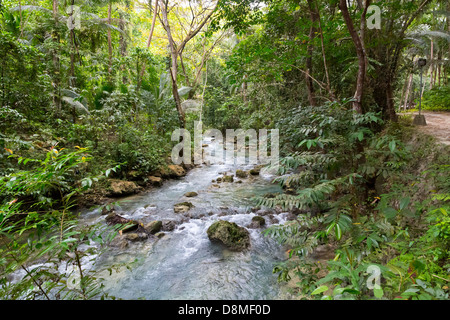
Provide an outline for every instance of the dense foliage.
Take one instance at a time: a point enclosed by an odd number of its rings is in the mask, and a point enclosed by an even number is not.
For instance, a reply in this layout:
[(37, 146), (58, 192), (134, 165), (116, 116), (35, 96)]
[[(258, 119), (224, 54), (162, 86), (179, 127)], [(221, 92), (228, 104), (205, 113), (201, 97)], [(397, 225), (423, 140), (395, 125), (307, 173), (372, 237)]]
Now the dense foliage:
[[(449, 299), (450, 217), (449, 150), (428, 137), (416, 133), (409, 118), (399, 120), (396, 112), (416, 108), (423, 91), (422, 108), (428, 110), (449, 110), (450, 4), (443, 0), (380, 1), (358, 0), (324, 0), (112, 1), (4, 0), (0, 2), (0, 299), (88, 299), (111, 298), (102, 290), (101, 279), (108, 271), (83, 270), (81, 266), (98, 256), (119, 230), (113, 228), (80, 226), (72, 209), (82, 204), (78, 200), (103, 189), (110, 178), (143, 182), (166, 167), (173, 145), (170, 134), (179, 126), (192, 130), (194, 121), (202, 120), (205, 129), (280, 128), (281, 167), (276, 182), (284, 186), (283, 194), (260, 199), (260, 205), (297, 213), (297, 219), (265, 232), (290, 248), (290, 258), (273, 269), (281, 281), (297, 278), (295, 294), (308, 299)], [(331, 245), (335, 258), (323, 264), (310, 261), (309, 256), (319, 246)], [(370, 29), (367, 22), (374, 17), (369, 5), (381, 8), (380, 26)], [(366, 284), (374, 270), (379, 270), (383, 281), (372, 290)], [(428, 60), (424, 67), (417, 66), (420, 56)], [(36, 262), (39, 266), (31, 270), (29, 264)]]

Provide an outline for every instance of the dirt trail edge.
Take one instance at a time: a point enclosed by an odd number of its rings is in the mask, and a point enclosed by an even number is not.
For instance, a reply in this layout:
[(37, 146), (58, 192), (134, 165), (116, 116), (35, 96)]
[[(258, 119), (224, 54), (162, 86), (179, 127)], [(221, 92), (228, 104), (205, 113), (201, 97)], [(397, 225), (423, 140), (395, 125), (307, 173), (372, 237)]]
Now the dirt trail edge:
[[(418, 130), (419, 130), (425, 133), (433, 136), (437, 138), (439, 142), (444, 143), (442, 144), (450, 145), (450, 112), (421, 112), (425, 117), (427, 124), (426, 126), (417, 126)], [(419, 113), (413, 113), (414, 116)]]

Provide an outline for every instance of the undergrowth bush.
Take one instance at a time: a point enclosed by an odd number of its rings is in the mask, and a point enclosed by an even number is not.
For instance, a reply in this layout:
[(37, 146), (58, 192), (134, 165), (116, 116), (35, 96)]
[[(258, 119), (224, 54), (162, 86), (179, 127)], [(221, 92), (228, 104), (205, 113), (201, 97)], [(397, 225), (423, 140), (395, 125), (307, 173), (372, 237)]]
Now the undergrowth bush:
[[(382, 120), (375, 114), (358, 115), (347, 109), (345, 102), (312, 110), (302, 107), (280, 124), (291, 144), (284, 150), (286, 156), (280, 160), (280, 176), (276, 179), (288, 192), (260, 199), (259, 205), (297, 211), (297, 220), (267, 229), (265, 234), (290, 247), (290, 257), (298, 258), (278, 265), (274, 270), (279, 276), (279, 281), (288, 281), (294, 275), (303, 280), (298, 283), (301, 296), (308, 298), (341, 299), (448, 299), (449, 252), (448, 218), (450, 194), (449, 149), (434, 144), (431, 138), (414, 132), (412, 128), (404, 124), (390, 123), (380, 132), (378, 125)], [(335, 260), (325, 262), (329, 273), (324, 277), (318, 277), (318, 271), (325, 268), (309, 260), (309, 255), (320, 245), (327, 244), (334, 246)], [(373, 280), (374, 269), (382, 282), (373, 287), (366, 284)]]

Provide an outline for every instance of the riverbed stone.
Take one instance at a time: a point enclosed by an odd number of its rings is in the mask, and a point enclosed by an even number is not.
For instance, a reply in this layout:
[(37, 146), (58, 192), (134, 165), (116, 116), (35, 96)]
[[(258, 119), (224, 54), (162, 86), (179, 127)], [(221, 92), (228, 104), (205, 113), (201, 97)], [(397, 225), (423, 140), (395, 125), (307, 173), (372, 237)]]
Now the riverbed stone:
[(148, 179), (148, 183), (153, 186), (158, 187), (162, 186), (163, 182), (163, 179), (160, 177), (152, 176), (150, 176), (146, 179)]
[(262, 166), (256, 166), (256, 167), (252, 169), (249, 171), (250, 175), (256, 176), (254, 175), (259, 175), (261, 170)]
[(110, 182), (109, 195), (109, 196), (116, 197), (120, 197), (134, 194), (142, 190), (142, 187), (138, 186), (135, 182), (122, 180), (110, 179), (109, 182)]
[(110, 207), (112, 206), (107, 205), (103, 207), (101, 211), (101, 212), (102, 217), (104, 215), (108, 215), (115, 212), (115, 210), (114, 206)]
[(242, 251), (250, 246), (250, 236), (249, 231), (242, 227), (239, 227), (236, 223), (230, 222), (223, 220), (219, 220), (214, 223), (208, 228), (207, 233), (208, 237), (212, 242), (216, 242), (220, 243), (224, 245), (229, 249), (233, 251)]
[(252, 221), (249, 225), (248, 228), (256, 229), (259, 228), (263, 227), (266, 223), (265, 219), (261, 216), (257, 216), (259, 215), (252, 217)]
[(162, 222), (162, 226), (161, 230), (164, 231), (168, 232), (173, 231), (176, 227), (176, 222), (172, 220), (163, 220)]
[(163, 232), (159, 232), (154, 235), (159, 239), (160, 239), (165, 236), (165, 233)]
[(169, 176), (172, 177), (177, 178), (182, 177), (186, 175), (186, 170), (185, 172), (184, 168), (179, 165), (169, 165), (168, 168), (169, 172)]
[(145, 233), (141, 232), (139, 233), (129, 233), (124, 236), (124, 238), (132, 242), (143, 241), (148, 239), (148, 235)]
[(128, 242), (124, 235), (123, 237), (122, 235), (116, 237), (110, 242), (110, 246), (121, 249), (122, 250), (126, 249), (128, 246)]
[(137, 230), (140, 224), (136, 221), (130, 220), (120, 216), (113, 211), (106, 216), (105, 220), (108, 225), (115, 225), (119, 224), (126, 225), (122, 230), (122, 233), (125, 233)]
[(248, 177), (248, 173), (246, 171), (242, 170), (237, 170), (236, 173), (236, 177), (243, 179)]
[(226, 176), (224, 176), (222, 180), (224, 181), (222, 182), (227, 182), (231, 183), (234, 182), (234, 176), (232, 175), (228, 176), (227, 174)]
[(195, 206), (190, 202), (183, 202), (174, 205), (174, 212), (177, 213), (185, 213), (191, 209)]
[(256, 210), (255, 214), (262, 217), (273, 213), (273, 211), (264, 209), (261, 209), (257, 211)]
[(188, 192), (183, 195), (186, 197), (194, 197), (198, 196), (198, 193), (196, 192), (191, 191), (193, 192)]
[(162, 228), (163, 225), (162, 221), (156, 220), (154, 221), (149, 222), (151, 223), (146, 224), (144, 228), (146, 232), (150, 233), (151, 234), (155, 234), (159, 232)]

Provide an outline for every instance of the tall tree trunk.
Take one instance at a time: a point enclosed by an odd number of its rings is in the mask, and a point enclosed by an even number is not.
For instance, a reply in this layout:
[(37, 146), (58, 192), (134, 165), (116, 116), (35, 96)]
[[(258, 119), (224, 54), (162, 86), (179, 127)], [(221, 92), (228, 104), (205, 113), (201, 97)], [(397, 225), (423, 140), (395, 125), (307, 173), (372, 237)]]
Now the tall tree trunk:
[(442, 63), (441, 65), (442, 57), (442, 51), (439, 51), (438, 62), (439, 60), (438, 69), (438, 86), (441, 87), (441, 73)]
[(405, 76), (405, 81), (403, 86), (402, 88), (402, 92), (400, 100), (400, 107), (404, 107), (403, 103), (405, 94), (407, 88), (409, 77), (410, 73), (411, 74), (410, 72), (406, 78)]
[[(22, 7), (21, 0), (19, 0), (19, 14), (20, 20), (19, 25), (20, 33), (19, 38), (21, 38), (23, 33), (23, 24)], [(0, 0), (0, 4), (1, 6), (1, 2)]]
[[(70, 72), (69, 85), (73, 87), (77, 86), (76, 85), (75, 80), (75, 42), (74, 25), (72, 25), (70, 29)], [(73, 10), (74, 0), (72, 0), (71, 2), (72, 8), (71, 6), (72, 12), (71, 10), (70, 16), (73, 20)]]
[(430, 58), (430, 69), (429, 67), (430, 73), (430, 91), (433, 87), (433, 83), (434, 71), (434, 43), (433, 39), (431, 39), (431, 43)]
[(411, 72), (409, 76), (409, 79), (408, 84), (406, 90), (404, 102), (404, 110), (406, 111), (409, 106), (408, 102), (410, 101), (408, 99), (411, 91), (413, 78), (413, 73)]
[[(155, 6), (153, 14), (151, 30), (147, 41), (147, 49), (151, 48), (150, 47), (153, 35), (156, 22), (156, 18), (158, 14), (158, 0), (155, 1)], [(137, 91), (139, 91), (140, 90), (141, 82), (145, 72), (146, 64), (144, 60), (140, 74), (139, 81), (137, 84)]]
[(319, 32), (321, 41), (322, 57), (323, 57), (324, 69), (326, 77), (326, 83), (329, 94), (332, 101), (336, 101), (336, 98), (332, 89), (328, 70), (327, 61), (325, 53), (324, 41), (322, 25), (321, 23), (320, 10), (317, 1), (316, 2), (316, 8), (318, 16), (319, 28)]
[[(59, 116), (61, 112), (60, 86), (60, 61), (58, 55), (57, 49), (56, 48), (52, 50), (52, 57), (54, 69), (54, 79), (53, 104), (56, 110), (57, 115)], [(58, 0), (53, 0), (53, 18), (55, 22), (55, 28), (52, 33), (53, 42), (55, 43), (55, 47), (59, 46), (59, 41), (60, 37), (57, 31), (58, 25)]]
[(247, 75), (245, 75), (243, 76), (242, 91), (242, 95), (244, 104), (247, 104), (247, 92), (248, 84), (246, 80), (247, 79)]
[[(127, 55), (127, 48), (128, 50), (127, 40), (125, 35), (126, 31), (125, 16), (123, 12), (119, 10), (119, 19), (118, 26), (122, 33), (120, 33), (119, 38), (119, 43), (120, 53), (121, 57), (126, 57)], [(125, 84), (128, 82), (126, 74), (127, 67), (122, 64), (121, 67), (122, 79), (122, 83)], [(126, 4), (126, 8), (128, 12), (129, 7), (129, 3), (127, 0)]]
[(310, 15), (311, 25), (309, 35), (309, 39), (307, 48), (306, 67), (306, 73), (305, 78), (307, 86), (308, 92), (308, 98), (310, 106), (317, 106), (316, 96), (312, 78), (313, 76), (313, 68), (312, 59), (314, 48), (313, 42), (316, 36), (316, 30), (315, 25), (318, 19), (318, 16), (315, 9), (314, 5), (313, 0), (308, 0), (309, 11)]
[[(358, 59), (358, 71), (356, 87), (356, 91), (354, 96), (353, 109), (356, 113), (363, 114), (363, 109), (362, 102), (364, 90), (364, 85), (366, 74), (367, 64), (366, 66), (367, 58), (364, 45), (364, 32), (361, 32), (361, 39), (358, 35), (356, 31), (348, 9), (346, 0), (340, 0), (339, 7), (343, 15), (346, 24), (352, 39), (355, 46)], [(361, 19), (361, 27), (364, 28), (365, 26), (366, 15), (368, 7), (370, 4), (370, 0), (365, 0), (364, 10)]]
[[(113, 56), (112, 47), (112, 37), (111, 30), (109, 27), (107, 31), (108, 51), (109, 60), (108, 69), (108, 76), (110, 83), (112, 80), (112, 54)], [(112, 3), (113, 2), (109, 1), (108, 10), (108, 24), (112, 25), (111, 24), (112, 12)]]
[(171, 64), (170, 73), (172, 81), (172, 91), (179, 117), (179, 120), (181, 128), (185, 128), (185, 116), (184, 112), (182, 108), (181, 99), (178, 92), (177, 80), (178, 68), (178, 52), (174, 41), (172, 35), (170, 26), (167, 15), (168, 15), (168, 11), (167, 4), (162, 3), (162, 0), (160, 4), (161, 8), (161, 14), (162, 12), (164, 26), (168, 37), (169, 45), (171, 56)]

